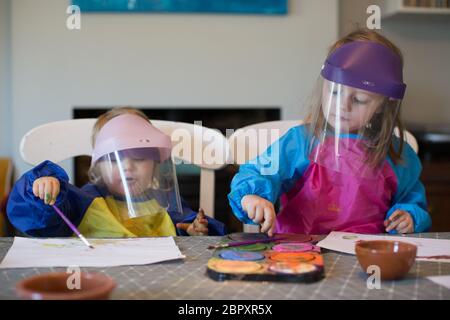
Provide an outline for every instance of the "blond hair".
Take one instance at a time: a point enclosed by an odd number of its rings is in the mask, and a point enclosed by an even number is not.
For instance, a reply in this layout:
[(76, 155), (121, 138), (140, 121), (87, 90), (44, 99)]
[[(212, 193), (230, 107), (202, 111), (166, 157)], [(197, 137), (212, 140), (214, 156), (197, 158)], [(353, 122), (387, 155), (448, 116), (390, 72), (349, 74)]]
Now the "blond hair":
[(127, 114), (131, 114), (139, 116), (148, 121), (150, 121), (146, 115), (141, 111), (137, 109), (127, 106), (124, 106), (111, 109), (105, 113), (99, 116), (93, 127), (92, 131), (91, 138), (92, 147), (96, 147), (95, 146), (96, 139), (99, 132), (107, 122), (116, 117), (120, 115)]
[[(368, 147), (368, 152), (370, 156), (368, 163), (372, 166), (376, 166), (382, 163), (388, 153), (394, 164), (401, 162), (401, 155), (403, 150), (404, 140), (404, 127), (401, 121), (399, 109), (394, 106), (398, 102), (385, 99), (381, 116), (375, 119), (380, 128), (381, 132), (378, 136), (379, 137), (372, 146)], [(356, 41), (369, 41), (381, 44), (392, 50), (400, 59), (403, 67), (403, 56), (399, 48), (384, 36), (372, 30), (359, 29), (350, 33), (333, 44), (330, 49), (328, 55), (329, 56), (337, 49), (345, 44)], [(314, 135), (318, 136), (320, 129), (324, 127), (325, 120), (320, 111), (317, 117), (317, 123)], [(399, 147), (396, 149), (391, 138), (392, 134), (392, 130), (395, 125), (399, 131)], [(311, 110), (307, 117), (307, 122), (312, 122), (314, 110)], [(313, 109), (321, 107), (321, 98), (318, 103), (313, 103)], [(386, 148), (386, 142), (390, 145)]]

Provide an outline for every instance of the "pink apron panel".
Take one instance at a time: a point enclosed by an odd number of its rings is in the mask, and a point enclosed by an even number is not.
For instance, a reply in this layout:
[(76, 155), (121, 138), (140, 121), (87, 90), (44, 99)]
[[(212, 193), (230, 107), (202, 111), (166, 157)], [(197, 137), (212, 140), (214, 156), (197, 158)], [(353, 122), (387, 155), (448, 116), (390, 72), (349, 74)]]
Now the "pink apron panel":
[[(372, 234), (385, 232), (383, 222), (397, 188), (397, 183), (395, 174), (387, 161), (379, 169), (371, 169), (365, 162), (362, 149), (358, 145), (358, 139), (345, 140), (347, 152), (339, 158), (339, 171), (334, 170), (333, 162), (335, 158), (334, 147), (334, 139), (330, 139), (322, 145), (320, 157), (320, 164), (312, 161), (303, 176), (292, 189), (281, 197), (282, 208), (277, 216), (276, 231), (280, 233), (327, 234), (332, 231), (341, 231)], [(364, 171), (363, 175), (358, 173)]]

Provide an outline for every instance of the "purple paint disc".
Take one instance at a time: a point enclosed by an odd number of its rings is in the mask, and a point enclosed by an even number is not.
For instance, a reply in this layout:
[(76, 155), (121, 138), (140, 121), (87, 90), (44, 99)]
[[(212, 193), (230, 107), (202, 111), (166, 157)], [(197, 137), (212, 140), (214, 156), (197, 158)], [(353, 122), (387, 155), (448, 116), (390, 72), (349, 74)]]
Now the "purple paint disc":
[(306, 243), (298, 243), (295, 242), (291, 243), (283, 243), (276, 245), (272, 247), (272, 250), (279, 252), (302, 252), (311, 251), (314, 249), (313, 245)]
[(261, 260), (265, 258), (263, 254), (256, 252), (242, 251), (226, 250), (219, 253), (219, 257), (226, 260), (248, 261), (254, 261)]
[(243, 241), (260, 240), (264, 240), (270, 238), (264, 233), (233, 233), (227, 236), (234, 241)]

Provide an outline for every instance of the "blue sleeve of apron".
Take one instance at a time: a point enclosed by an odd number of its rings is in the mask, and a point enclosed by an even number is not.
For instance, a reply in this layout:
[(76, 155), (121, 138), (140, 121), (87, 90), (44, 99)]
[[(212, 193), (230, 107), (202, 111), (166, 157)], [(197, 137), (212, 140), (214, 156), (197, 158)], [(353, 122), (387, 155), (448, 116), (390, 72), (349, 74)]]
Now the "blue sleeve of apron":
[(266, 151), (254, 159), (239, 167), (239, 171), (232, 180), (230, 193), (228, 195), (229, 202), (232, 209), (237, 218), (244, 223), (249, 224), (254, 224), (252, 220), (248, 218), (247, 214), (243, 209), (241, 205), (242, 198), (247, 195), (257, 195), (273, 203), (275, 203), (282, 193), (290, 190), (301, 176), (309, 165), (308, 154), (308, 149), (309, 141), (306, 127), (302, 125), (291, 129), (277, 141), (270, 146)]
[[(182, 214), (175, 212), (169, 212), (169, 213), (174, 224), (176, 226), (177, 223), (191, 223), (196, 219), (197, 213), (189, 207), (188, 203), (183, 199), (181, 199), (183, 213)], [(219, 236), (227, 234), (226, 226), (221, 222), (213, 218), (206, 216), (208, 223), (208, 236)], [(190, 236), (187, 232), (176, 227), (177, 235), (182, 236)]]
[(80, 223), (86, 209), (90, 204), (92, 200), (84, 195), (80, 194), (80, 190), (68, 183), (69, 179), (65, 171), (58, 165), (50, 161), (44, 161), (26, 173), (17, 181), (12, 190), (7, 205), (7, 214), (10, 221), (16, 229), (28, 236), (39, 237), (62, 237), (71, 236), (73, 233), (70, 229), (54, 210), (51, 206), (47, 205), (39, 198), (34, 196), (32, 188), (34, 181), (40, 177), (49, 176), (57, 178), (60, 183), (60, 192), (57, 197), (55, 205), (62, 210), (69, 220), (76, 225)]
[[(412, 148), (405, 141), (402, 157), (402, 163), (395, 165), (389, 160), (393, 168), (397, 178), (398, 188), (393, 200), (392, 206), (388, 212), (386, 218), (388, 218), (397, 210), (404, 210), (411, 214), (414, 222), (414, 232), (416, 233), (428, 231), (431, 227), (431, 218), (427, 210), (427, 203), (425, 189), (420, 180), (420, 176), (422, 168), (419, 158)], [(397, 230), (391, 230), (390, 233), (395, 234)]]

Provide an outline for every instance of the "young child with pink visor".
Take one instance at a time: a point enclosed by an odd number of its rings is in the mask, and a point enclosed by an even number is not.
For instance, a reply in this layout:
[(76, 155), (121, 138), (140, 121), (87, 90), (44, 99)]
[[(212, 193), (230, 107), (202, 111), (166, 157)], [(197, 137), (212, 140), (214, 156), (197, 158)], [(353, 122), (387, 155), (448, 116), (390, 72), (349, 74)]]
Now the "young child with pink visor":
[(175, 168), (171, 158), (171, 139), (152, 125), (146, 116), (140, 111), (130, 108), (117, 108), (109, 111), (98, 119), (93, 129), (93, 150), (91, 166), (89, 173), (91, 182), (80, 189), (70, 184), (67, 174), (61, 167), (50, 161), (45, 161), (23, 175), (16, 183), (10, 195), (7, 207), (7, 213), (10, 221), (16, 229), (27, 235), (41, 237), (69, 236), (73, 233), (55, 212), (51, 205), (55, 205), (60, 208), (85, 237), (136, 237), (190, 235), (222, 235), (226, 232), (223, 223), (190, 209), (180, 198)]

